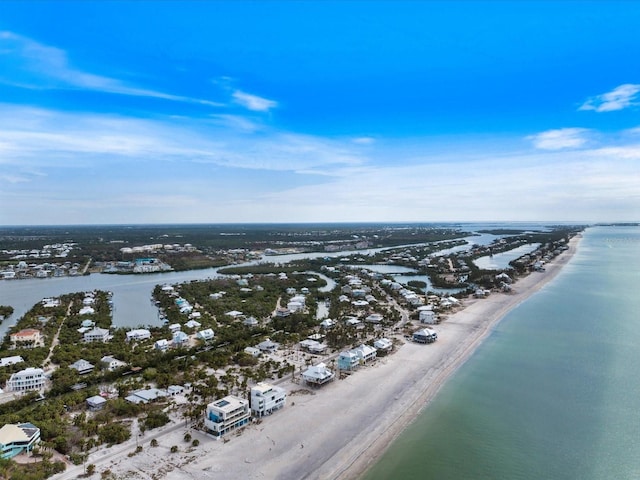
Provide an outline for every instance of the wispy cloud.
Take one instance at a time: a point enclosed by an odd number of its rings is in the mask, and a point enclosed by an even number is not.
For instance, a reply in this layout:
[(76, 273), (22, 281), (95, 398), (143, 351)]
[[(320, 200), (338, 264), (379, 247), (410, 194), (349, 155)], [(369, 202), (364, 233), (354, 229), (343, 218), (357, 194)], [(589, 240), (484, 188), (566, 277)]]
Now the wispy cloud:
[(590, 110), (598, 112), (605, 112), (621, 110), (629, 107), (638, 105), (638, 95), (640, 92), (640, 84), (623, 84), (609, 92), (589, 98), (579, 108), (579, 110)]
[(5, 105), (0, 105), (0, 165), (41, 167), (46, 166), (52, 168), (63, 165), (81, 165), (120, 159), (209, 163), (225, 167), (277, 171), (294, 171), (340, 165), (358, 165), (364, 161), (357, 148), (347, 142), (338, 142), (314, 136), (272, 130), (255, 132), (251, 129), (231, 129), (226, 123), (227, 117), (222, 123), (193, 121), (182, 118), (159, 120), (129, 118), (120, 116), (77, 113)]
[(547, 150), (557, 150), (583, 147), (589, 140), (588, 136), (590, 130), (582, 128), (564, 128), (545, 131), (525, 138), (531, 141), (536, 148)]
[(151, 89), (146, 89), (131, 85), (117, 79), (84, 71), (71, 65), (66, 52), (58, 48), (43, 44), (29, 38), (7, 31), (1, 31), (0, 36), (0, 58), (4, 66), (0, 75), (0, 82), (28, 89), (81, 89), (129, 96), (146, 97), (211, 106), (224, 106), (220, 103), (202, 99), (171, 94)]
[(244, 92), (240, 90), (235, 90), (232, 95), (234, 101), (245, 108), (253, 111), (266, 112), (273, 108), (277, 107), (278, 103), (275, 101)]
[(375, 138), (366, 136), (364, 137), (357, 137), (352, 140), (353, 143), (361, 145), (370, 145), (375, 143)]

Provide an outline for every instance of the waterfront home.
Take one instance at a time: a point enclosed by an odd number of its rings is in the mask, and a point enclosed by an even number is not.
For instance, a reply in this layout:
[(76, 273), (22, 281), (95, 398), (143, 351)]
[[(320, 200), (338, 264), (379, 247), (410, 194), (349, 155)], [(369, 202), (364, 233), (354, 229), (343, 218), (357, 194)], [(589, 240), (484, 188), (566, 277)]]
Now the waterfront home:
[(250, 397), (250, 405), (253, 415), (257, 417), (268, 415), (284, 407), (286, 402), (286, 391), (282, 388), (261, 382), (251, 388)]
[(171, 333), (174, 333), (180, 330), (181, 329), (181, 325), (177, 323), (175, 323), (170, 325), (169, 324), (168, 328)]
[(165, 351), (169, 348), (170, 344), (170, 341), (166, 339), (159, 339), (161, 340), (157, 340), (154, 344), (154, 348), (157, 350), (161, 351)]
[(13, 374), (6, 383), (5, 389), (8, 391), (17, 392), (40, 390), (44, 388), (46, 379), (43, 368), (36, 368), (30, 367)]
[(20, 363), (24, 362), (24, 359), (20, 356), (11, 356), (9, 357), (5, 357), (0, 359), (0, 367), (3, 367)]
[(231, 395), (230, 395), (207, 405), (204, 422), (206, 430), (215, 436), (219, 437), (237, 428), (244, 426), (249, 422), (251, 415), (249, 405), (247, 400)]
[(360, 360), (357, 353), (352, 350), (341, 352), (338, 357), (337, 364), (339, 369), (345, 371), (352, 371), (356, 369), (360, 364)]
[(103, 367), (112, 372), (120, 368), (127, 366), (127, 363), (118, 359), (117, 359), (112, 356), (103, 356), (101, 359), (101, 363)]
[(98, 395), (87, 398), (86, 401), (87, 407), (88, 407), (90, 411), (96, 411), (100, 410), (106, 405), (107, 401), (105, 398), (99, 395)]
[(68, 366), (71, 368), (77, 370), (80, 375), (87, 374), (92, 372), (94, 368), (94, 365), (87, 361), (88, 360), (80, 359)]
[(98, 327), (96, 327), (91, 330), (84, 332), (84, 341), (87, 343), (97, 342), (101, 342), (105, 343), (110, 339), (109, 330)]
[(151, 337), (151, 332), (147, 329), (134, 329), (126, 332), (126, 341), (140, 341), (152, 338)]
[(388, 352), (392, 350), (393, 346), (393, 345), (392, 341), (387, 338), (379, 338), (381, 339), (377, 339), (374, 343), (374, 347), (379, 350), (381, 351)]
[(0, 430), (0, 458), (5, 459), (10, 459), (23, 452), (31, 452), (36, 443), (40, 442), (40, 429), (31, 423), (23, 423), (19, 424), (5, 424)]
[(426, 328), (414, 332), (412, 338), (414, 342), (426, 344), (427, 343), (434, 343), (437, 339), (437, 333), (433, 330)]
[(30, 328), (21, 330), (10, 335), (10, 340), (15, 347), (26, 348), (33, 348), (41, 345), (43, 339), (40, 330)]
[(377, 349), (365, 344), (363, 344), (358, 347), (352, 350), (358, 357), (360, 363), (365, 364), (373, 362), (377, 356)]
[(419, 321), (424, 324), (434, 324), (436, 323), (436, 319), (435, 314), (433, 311), (429, 310), (423, 310), (419, 312)]
[(317, 365), (311, 366), (306, 370), (302, 373), (302, 377), (307, 384), (315, 386), (320, 386), (326, 384), (334, 379), (335, 375), (332, 371), (328, 369), (324, 363), (320, 363)]
[(278, 349), (279, 345), (278, 343), (274, 342), (269, 339), (266, 339), (266, 340), (260, 343), (256, 346), (261, 352), (274, 352)]
[(213, 340), (215, 335), (213, 330), (210, 328), (199, 331), (196, 335), (197, 338), (206, 342), (212, 340)]

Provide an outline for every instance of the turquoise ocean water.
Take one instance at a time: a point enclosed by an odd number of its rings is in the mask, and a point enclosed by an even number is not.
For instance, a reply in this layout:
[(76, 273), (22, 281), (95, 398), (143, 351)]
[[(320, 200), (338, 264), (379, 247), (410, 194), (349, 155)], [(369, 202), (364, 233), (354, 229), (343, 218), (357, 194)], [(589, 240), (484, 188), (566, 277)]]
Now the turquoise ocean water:
[(530, 480), (553, 479), (640, 479), (640, 227), (594, 227), (588, 229), (574, 258), (551, 283), (507, 315), (478, 350), (445, 385), (436, 398), (418, 417), (365, 476), (365, 480), (400, 479), (525, 479)]

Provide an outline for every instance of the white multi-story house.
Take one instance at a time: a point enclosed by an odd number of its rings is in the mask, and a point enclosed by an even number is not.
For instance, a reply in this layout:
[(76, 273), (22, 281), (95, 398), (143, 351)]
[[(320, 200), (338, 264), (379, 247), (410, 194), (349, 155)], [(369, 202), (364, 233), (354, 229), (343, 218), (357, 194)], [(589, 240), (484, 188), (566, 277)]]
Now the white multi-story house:
[(86, 343), (97, 342), (107, 342), (109, 339), (109, 330), (98, 327), (96, 327), (84, 333), (84, 340)]
[(361, 364), (366, 364), (371, 362), (375, 360), (377, 356), (377, 349), (365, 344), (363, 344), (353, 350), (357, 355), (359, 359)]
[(250, 404), (253, 415), (259, 417), (269, 415), (275, 411), (285, 406), (286, 400), (286, 392), (283, 388), (264, 383), (262, 382), (251, 388)]
[(230, 431), (243, 426), (249, 422), (251, 415), (248, 401), (238, 397), (231, 395), (207, 405), (204, 422), (207, 430), (215, 436), (219, 437)]
[(208, 328), (210, 329), (205, 329), (198, 332), (196, 335), (197, 338), (202, 340), (205, 341), (213, 340), (215, 335), (212, 329)]
[(317, 365), (311, 366), (306, 370), (302, 373), (303, 378), (308, 384), (317, 386), (322, 385), (333, 380), (335, 376), (334, 372), (327, 368), (324, 363), (320, 363)]
[(42, 336), (40, 331), (36, 329), (24, 329), (10, 335), (10, 340), (15, 346), (19, 346), (22, 348), (29, 347), (33, 347), (40, 346), (42, 340)]
[(127, 366), (127, 363), (118, 359), (117, 359), (112, 356), (105, 356), (101, 358), (101, 362), (104, 367), (105, 368), (110, 371), (114, 371), (122, 367)]
[(151, 332), (147, 329), (134, 329), (126, 332), (126, 341), (139, 341), (151, 338)]
[(5, 387), (7, 391), (19, 392), (35, 390), (41, 390), (45, 385), (46, 378), (44, 374), (44, 370), (40, 368), (34, 368), (30, 367), (28, 368), (12, 374)]

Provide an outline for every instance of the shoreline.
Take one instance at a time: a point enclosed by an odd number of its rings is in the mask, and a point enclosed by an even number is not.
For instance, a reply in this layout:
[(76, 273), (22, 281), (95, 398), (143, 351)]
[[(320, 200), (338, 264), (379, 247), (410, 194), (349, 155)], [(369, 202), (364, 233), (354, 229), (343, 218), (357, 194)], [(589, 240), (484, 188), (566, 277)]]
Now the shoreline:
[[(494, 293), (487, 298), (465, 300), (461, 309), (451, 314), (436, 327), (440, 339), (430, 346), (407, 342), (389, 356), (379, 358), (375, 364), (361, 368), (345, 378), (316, 389), (288, 382), (279, 385), (288, 391), (287, 406), (278, 412), (225, 437), (225, 441), (216, 441), (204, 433), (179, 424), (148, 432), (140, 440), (144, 451), (132, 456), (126, 455), (135, 449), (138, 440), (92, 453), (87, 463), (95, 464), (97, 474), (108, 469), (117, 477), (148, 480), (162, 478), (170, 480), (195, 479), (328, 479), (343, 480), (360, 478), (376, 463), (391, 444), (432, 400), (446, 382), (470, 357), (506, 314), (550, 282), (573, 257), (582, 236), (578, 234), (570, 240), (569, 249), (550, 261), (543, 272), (533, 272), (515, 282), (512, 293)], [(182, 440), (186, 432), (201, 442), (197, 448), (191, 448)], [(72, 478), (77, 468), (71, 467), (66, 472), (52, 477), (60, 479)], [(158, 438), (159, 447), (149, 447), (150, 438)], [(179, 446), (180, 453), (169, 453), (172, 445)]]

